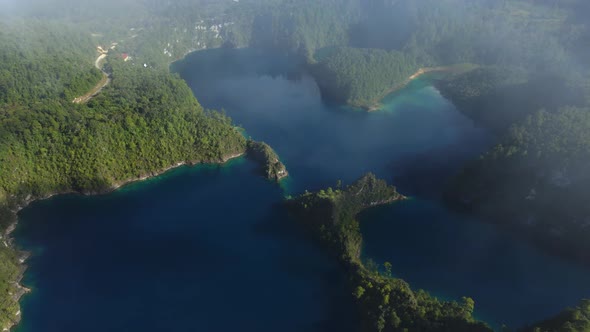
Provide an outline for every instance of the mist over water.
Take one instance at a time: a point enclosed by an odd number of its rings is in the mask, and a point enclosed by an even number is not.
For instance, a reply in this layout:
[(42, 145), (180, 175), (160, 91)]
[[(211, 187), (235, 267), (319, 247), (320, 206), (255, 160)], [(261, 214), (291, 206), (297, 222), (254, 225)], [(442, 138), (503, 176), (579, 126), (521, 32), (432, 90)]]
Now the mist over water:
[[(383, 110), (372, 113), (325, 103), (313, 78), (301, 72), (295, 60), (249, 49), (231, 51), (215, 50), (195, 53), (174, 67), (191, 86), (199, 101), (207, 108), (224, 109), (253, 139), (265, 141), (275, 149), (289, 170), (291, 177), (288, 181), (289, 194), (333, 186), (340, 180), (348, 184), (368, 172), (372, 172), (399, 185), (405, 193), (412, 194), (418, 190), (430, 195), (440, 190), (445, 178), (433, 173), (442, 172), (448, 175), (456, 171), (461, 163), (476, 156), (490, 144), (490, 135), (466, 118), (434, 88), (427, 81), (418, 80), (384, 100)], [(429, 188), (406, 183), (417, 177), (429, 182)], [(439, 170), (434, 172), (435, 164)]]
[[(422, 288), (445, 299), (457, 300), (464, 296), (474, 297), (477, 316), (498, 328), (503, 324), (516, 328), (548, 317), (565, 307), (575, 305), (579, 299), (590, 292), (586, 282), (590, 276), (590, 270), (547, 254), (483, 221), (457, 214), (445, 207), (440, 198), (441, 192), (448, 180), (468, 162), (487, 149), (495, 138), (465, 117), (433, 87), (428, 77), (414, 81), (405, 88), (383, 99), (383, 110), (371, 113), (324, 103), (314, 80), (305, 74), (293, 75), (298, 64), (251, 50), (232, 51), (235, 61), (224, 51), (196, 53), (180, 64), (182, 76), (189, 82), (199, 100), (207, 107), (222, 108), (255, 139), (265, 140), (276, 149), (292, 175), (287, 182), (287, 193), (296, 193), (333, 186), (339, 178), (348, 184), (368, 170), (398, 186), (400, 192), (413, 197), (411, 201), (367, 211), (360, 216), (365, 248), (362, 257), (381, 263), (392, 261), (394, 274), (409, 282), (413, 287)], [(217, 77), (208, 74), (213, 68), (224, 68), (223, 72), (237, 71), (243, 74)], [(283, 75), (277, 74), (276, 65), (283, 63)], [(243, 58), (248, 59), (252, 66), (244, 66)]]

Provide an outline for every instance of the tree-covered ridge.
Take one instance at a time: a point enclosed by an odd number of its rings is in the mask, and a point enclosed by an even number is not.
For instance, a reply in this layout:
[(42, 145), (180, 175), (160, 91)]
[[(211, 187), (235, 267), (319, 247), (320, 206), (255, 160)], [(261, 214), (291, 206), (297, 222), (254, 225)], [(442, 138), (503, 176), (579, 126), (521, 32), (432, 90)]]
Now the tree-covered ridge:
[[(110, 73), (112, 81), (101, 93), (86, 104), (75, 104), (71, 101), (96, 84), (103, 75), (94, 66), (97, 43), (91, 32), (63, 22), (57, 23), (47, 20), (28, 18), (14, 19), (1, 22), (0, 75), (0, 230), (4, 241), (6, 228), (15, 220), (15, 211), (32, 200), (53, 194), (66, 192), (97, 193), (108, 191), (126, 182), (154, 175), (175, 165), (205, 162), (221, 162), (245, 152), (246, 140), (227, 117), (217, 112), (203, 110), (184, 81), (169, 72), (164, 65), (147, 66), (134, 62), (124, 62), (114, 50), (107, 58), (106, 70)], [(1, 241), (0, 246), (0, 329), (7, 329), (19, 319), (18, 295), (21, 291), (16, 281), (22, 272), (15, 250)]]
[(449, 76), (435, 82), (440, 92), (457, 106), (459, 110), (473, 119), (480, 125), (493, 130), (500, 135), (504, 134), (513, 124), (522, 122), (530, 115), (541, 109), (555, 110), (565, 105), (575, 105), (582, 106), (585, 102), (585, 88), (574, 79), (551, 73), (530, 73), (522, 67), (500, 66), (482, 66), (469, 72)]
[(590, 261), (588, 238), (590, 234), (587, 227), (590, 210), (588, 206), (590, 178), (587, 173), (587, 167), (590, 163), (590, 111), (585, 108), (564, 108), (554, 113), (542, 111), (530, 116), (521, 124), (513, 127), (502, 142), (481, 158), (470, 165), (461, 173), (449, 190), (449, 197), (454, 204), (478, 211), (489, 217), (492, 221), (527, 230), (523, 233), (532, 237), (545, 247), (552, 250), (586, 262)]
[(545, 321), (541, 322), (523, 330), (525, 332), (567, 332), (590, 331), (590, 300), (582, 300), (578, 306), (574, 308), (568, 308), (561, 313)]
[(293, 214), (338, 255), (350, 274), (352, 294), (360, 309), (363, 331), (492, 331), (484, 324), (476, 321), (473, 317), (474, 301), (468, 298), (463, 298), (462, 303), (441, 301), (422, 291), (413, 291), (405, 281), (390, 276), (393, 268), (389, 263), (384, 264), (385, 273), (380, 273), (376, 266), (366, 266), (360, 259), (362, 237), (356, 215), (364, 209), (404, 199), (404, 196), (397, 192), (395, 187), (388, 186), (386, 182), (378, 179), (373, 174), (368, 174), (344, 189), (335, 189), (330, 188), (314, 193), (306, 193), (287, 202)]
[[(324, 69), (313, 72), (327, 98), (356, 105), (375, 104), (388, 91), (409, 77), (417, 68), (454, 65), (460, 63), (475, 63), (480, 65), (519, 68), (534, 81), (546, 75), (562, 80), (577, 76), (588, 77), (587, 72), (581, 73), (578, 65), (589, 49), (582, 44), (590, 35), (586, 24), (573, 21), (578, 2), (558, 1), (550, 4), (530, 1), (458, 1), (454, 0), (390, 1), (367, 1), (363, 2), (361, 13), (350, 25), (348, 46), (353, 46), (354, 50), (339, 51), (319, 49), (314, 60)], [(400, 56), (368, 65), (358, 53), (383, 53), (383, 51), (395, 52)], [(402, 78), (397, 75), (411, 73)]]
[(4, 110), (0, 119), (0, 131), (4, 137), (0, 145), (0, 187), (10, 195), (7, 200), (19, 201), (30, 194), (41, 197), (50, 193), (72, 190), (83, 192), (100, 192), (123, 180), (138, 178), (181, 162), (219, 161), (230, 155), (241, 153), (245, 150), (245, 139), (231, 125), (230, 120), (216, 113), (206, 113), (195, 100), (190, 89), (178, 78), (163, 71), (151, 70), (137, 66), (130, 66), (113, 59), (109, 64), (113, 71), (113, 82), (106, 90), (87, 105), (77, 106), (66, 101), (37, 104), (30, 108), (16, 107)]
[(335, 46), (343, 46), (349, 44), (349, 27), (357, 20), (362, 9), (362, 3), (356, 0), (325, 0), (321, 1), (305, 0), (285, 0), (281, 1), (268, 1), (262, 5), (254, 18), (252, 28), (252, 45), (260, 47), (271, 47), (298, 54), (307, 59), (311, 60), (316, 50), (326, 47)]
[[(541, 70), (566, 77), (578, 72), (575, 64), (586, 63), (590, 49), (586, 46), (590, 34), (584, 21), (578, 18), (580, 10), (588, 7), (580, 0), (533, 1), (517, 0), (498, 1), (492, 0), (461, 1), (453, 0), (384, 1), (380, 0), (313, 1), (273, 0), (212, 1), (206, 0), (163, 2), (130, 0), (115, 4), (111, 1), (104, 1), (99, 4), (84, 0), (72, 5), (62, 0), (33, 12), (38, 17), (56, 17), (73, 22), (94, 34), (96, 41), (105, 44), (115, 41), (126, 40), (120, 50), (153, 67), (166, 67), (170, 60), (178, 59), (193, 50), (221, 47), (239, 47), (252, 46), (295, 54), (313, 63), (316, 52), (327, 47), (348, 47), (401, 52), (408, 61), (397, 61), (405, 73), (420, 67), (446, 66), (459, 63), (472, 63), (526, 68), (529, 73)], [(383, 92), (393, 88), (408, 78), (384, 80), (382, 72), (390, 71), (389, 62), (385, 61), (377, 74), (373, 67), (361, 63), (356, 67), (357, 53), (349, 52), (351, 66), (332, 68), (343, 71), (334, 73), (344, 79), (329, 86), (331, 75), (319, 76), (328, 97), (338, 100), (370, 100), (373, 105)], [(127, 17), (119, 15), (120, 12), (133, 13)]]
[(62, 99), (71, 100), (77, 96), (86, 92), (102, 78), (100, 71), (93, 66), (96, 46), (87, 34), (65, 23), (58, 23), (16, 19), (8, 22), (0, 22), (0, 44), (2, 48), (0, 52), (0, 104), (25, 105), (46, 100)]
[(370, 107), (378, 100), (382, 98), (394, 87), (403, 83), (418, 69), (415, 60), (397, 51), (389, 51), (373, 49), (346, 48), (328, 49), (322, 52), (326, 53), (317, 64), (311, 66), (311, 70), (315, 77), (325, 96), (358, 107)]

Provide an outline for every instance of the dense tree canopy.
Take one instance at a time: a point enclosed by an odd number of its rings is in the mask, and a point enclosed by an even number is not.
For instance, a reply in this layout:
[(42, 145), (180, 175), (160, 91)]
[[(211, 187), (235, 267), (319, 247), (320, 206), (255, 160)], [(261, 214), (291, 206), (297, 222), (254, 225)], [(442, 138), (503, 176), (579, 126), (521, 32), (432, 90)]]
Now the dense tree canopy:
[(590, 300), (582, 300), (578, 306), (574, 308), (569, 308), (554, 317), (523, 330), (526, 332), (565, 332), (590, 331)]
[(312, 71), (325, 95), (332, 96), (337, 100), (356, 106), (370, 106), (375, 101), (383, 98), (391, 88), (402, 83), (418, 69), (414, 59), (409, 57), (398, 51), (388, 51), (376, 49), (337, 48), (322, 51), (324, 54), (318, 64), (312, 66)]
[(586, 172), (590, 159), (590, 111), (585, 108), (563, 108), (553, 113), (542, 111), (528, 117), (522, 124), (512, 127), (501, 143), (481, 158), (470, 165), (461, 173), (449, 191), (450, 198), (457, 204), (477, 210), (490, 217), (492, 221), (504, 223), (513, 227), (524, 229), (526, 234), (541, 242), (544, 247), (589, 262), (587, 218), (590, 214), (587, 203), (590, 198), (588, 187), (590, 180)]
[[(218, 162), (245, 152), (246, 140), (227, 117), (217, 112), (203, 110), (184, 81), (169, 72), (165, 61), (151, 67), (133, 61), (123, 62), (119, 51), (111, 50), (105, 68), (112, 82), (97, 96), (85, 104), (75, 104), (71, 100), (89, 91), (104, 75), (94, 64), (98, 41), (91, 31), (66, 22), (56, 23), (49, 19), (15, 18), (0, 22), (0, 134), (0, 231), (4, 237), (4, 231), (15, 218), (14, 211), (31, 200), (57, 193), (72, 192), (93, 193), (107, 191), (127, 181), (155, 174), (180, 163)], [(0, 244), (0, 328), (7, 328), (18, 319), (18, 296), (21, 292), (16, 282), (21, 272), (17, 254), (3, 240)]]

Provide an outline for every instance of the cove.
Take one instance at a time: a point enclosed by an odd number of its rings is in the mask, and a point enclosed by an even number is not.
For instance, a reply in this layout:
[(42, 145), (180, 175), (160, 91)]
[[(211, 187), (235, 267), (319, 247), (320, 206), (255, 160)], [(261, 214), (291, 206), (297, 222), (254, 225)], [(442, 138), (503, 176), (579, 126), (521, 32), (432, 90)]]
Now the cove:
[(45, 331), (51, 332), (134, 331), (318, 331), (333, 330), (354, 331), (355, 313), (347, 294), (342, 269), (319, 248), (310, 243), (280, 207), (283, 197), (279, 187), (256, 174), (257, 165), (243, 158), (222, 166), (182, 167), (152, 180), (131, 185), (109, 195), (92, 197), (62, 196), (34, 203), (19, 214), (20, 222), (14, 235), (20, 247), (33, 251), (23, 283), (34, 290), (21, 301), (23, 319), (16, 332)]
[(444, 175), (455, 170), (466, 161), (477, 155), (490, 144), (490, 136), (466, 118), (425, 79), (415, 80), (405, 88), (387, 97), (382, 111), (370, 113), (347, 107), (325, 104), (314, 79), (304, 73), (297, 59), (253, 49), (234, 50), (220, 49), (193, 53), (172, 67), (188, 82), (203, 107), (223, 110), (254, 139), (269, 143), (287, 166), (290, 176), (285, 185), (286, 192), (293, 194), (335, 186), (338, 180), (349, 184), (367, 172), (371, 172), (396, 184), (404, 194), (432, 192), (433, 184), (439, 189), (445, 180)]

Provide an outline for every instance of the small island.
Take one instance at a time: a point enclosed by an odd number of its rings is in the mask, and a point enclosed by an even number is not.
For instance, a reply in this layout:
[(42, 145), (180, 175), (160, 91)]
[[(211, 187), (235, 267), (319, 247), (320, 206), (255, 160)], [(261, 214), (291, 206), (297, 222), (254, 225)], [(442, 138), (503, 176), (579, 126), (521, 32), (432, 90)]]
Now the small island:
[(374, 174), (368, 174), (344, 189), (335, 189), (330, 188), (314, 193), (306, 193), (296, 198), (288, 200), (286, 204), (293, 215), (313, 233), (322, 243), (328, 247), (339, 257), (349, 274), (351, 291), (361, 314), (362, 331), (492, 331), (487, 325), (473, 319), (474, 301), (464, 296), (461, 303), (441, 301), (422, 290), (415, 291), (404, 281), (392, 276), (393, 265), (387, 262), (381, 267), (374, 263), (361, 261), (362, 236), (356, 216), (365, 209), (407, 199), (402, 194), (398, 193), (395, 187), (387, 185), (385, 181), (377, 179)]
[(263, 142), (259, 142), (250, 140), (247, 144), (247, 157), (257, 162), (260, 166), (260, 172), (268, 179), (277, 181), (277, 182), (288, 176), (287, 170), (284, 164), (280, 160), (275, 151), (267, 144)]

